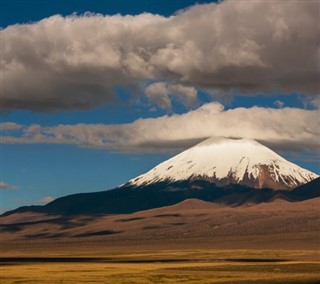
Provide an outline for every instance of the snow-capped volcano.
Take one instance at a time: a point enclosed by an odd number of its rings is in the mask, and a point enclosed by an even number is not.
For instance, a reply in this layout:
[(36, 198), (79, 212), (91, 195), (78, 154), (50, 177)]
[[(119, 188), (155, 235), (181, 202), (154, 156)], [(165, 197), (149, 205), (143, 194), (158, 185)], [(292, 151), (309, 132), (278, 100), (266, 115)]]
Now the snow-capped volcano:
[(128, 182), (129, 185), (138, 186), (142, 186), (160, 182), (171, 182), (187, 180), (206, 180), (221, 186), (229, 184), (241, 184), (256, 188), (287, 189), (291, 189), (308, 182), (319, 176), (286, 160), (268, 148), (253, 140), (247, 139), (236, 139), (210, 138), (197, 145), (179, 154), (155, 167), (148, 172), (133, 179)]

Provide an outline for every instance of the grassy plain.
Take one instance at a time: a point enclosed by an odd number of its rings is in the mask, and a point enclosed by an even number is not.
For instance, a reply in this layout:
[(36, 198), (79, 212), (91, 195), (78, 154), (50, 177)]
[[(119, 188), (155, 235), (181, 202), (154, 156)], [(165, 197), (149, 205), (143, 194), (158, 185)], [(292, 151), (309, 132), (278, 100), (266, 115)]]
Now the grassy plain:
[(1, 265), (0, 283), (99, 283), (122, 284), (167, 283), (189, 283), (193, 284), (214, 283), (316, 283), (320, 280), (319, 273), (320, 269), (319, 254), (314, 250), (299, 250), (295, 249), (287, 250), (227, 249), (211, 249), (207, 248), (195, 249), (158, 249), (154, 246), (154, 250), (128, 246), (120, 248), (105, 247), (102, 243), (82, 243), (69, 245), (65, 244), (33, 244), (26, 247), (12, 246), (8, 249), (4, 249), (0, 259)]
[(320, 283), (320, 264), (319, 199), (313, 199), (309, 201), (294, 203), (278, 200), (271, 203), (235, 208), (215, 205), (196, 200), (188, 200), (173, 206), (128, 214), (105, 216), (72, 216), (66, 217), (24, 214), (15, 214), (1, 219), (0, 234), (0, 284), (15, 283), (96, 283), (129, 284), (164, 283), (189, 283), (193, 284), (220, 283)]

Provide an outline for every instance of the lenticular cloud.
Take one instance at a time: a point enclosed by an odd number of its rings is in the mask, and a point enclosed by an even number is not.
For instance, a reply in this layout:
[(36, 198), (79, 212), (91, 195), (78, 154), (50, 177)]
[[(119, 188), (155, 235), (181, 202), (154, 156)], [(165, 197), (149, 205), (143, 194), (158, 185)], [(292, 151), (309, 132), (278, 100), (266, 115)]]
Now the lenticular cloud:
[(187, 148), (208, 137), (247, 138), (259, 141), (275, 150), (296, 151), (318, 151), (320, 146), (318, 140), (320, 133), (318, 125), (320, 115), (319, 110), (306, 110), (294, 108), (284, 108), (280, 109), (256, 107), (248, 108), (238, 108), (226, 110), (220, 103), (208, 103), (197, 109), (183, 114), (166, 115), (158, 118), (139, 119), (131, 123), (125, 124), (92, 124), (60, 125), (52, 127), (43, 127), (39, 125), (20, 126), (19, 132), (11, 135), (9, 131), (4, 131), (4, 135), (1, 139), (2, 143), (37, 143), (72, 144), (84, 147), (102, 148), (124, 152), (173, 152)]

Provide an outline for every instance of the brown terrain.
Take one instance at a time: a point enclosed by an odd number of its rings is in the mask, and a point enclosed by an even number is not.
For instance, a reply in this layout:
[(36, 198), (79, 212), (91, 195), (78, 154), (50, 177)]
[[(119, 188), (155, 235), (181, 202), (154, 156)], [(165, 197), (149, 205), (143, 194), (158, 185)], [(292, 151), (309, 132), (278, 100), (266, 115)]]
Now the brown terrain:
[(319, 253), (320, 197), (298, 202), (291, 202), (277, 198), (271, 202), (234, 207), (230, 207), (194, 199), (188, 199), (175, 205), (128, 214), (114, 215), (93, 215), (63, 216), (28, 213), (17, 213), (1, 218), (0, 283), (100, 283), (119, 284), (186, 283), (190, 284), (229, 283), (319, 283), (320, 257)]
[[(70, 241), (74, 242), (89, 241), (114, 241), (121, 242), (151, 240), (155, 242), (181, 240), (185, 242), (200, 238), (205, 239), (208, 244), (230, 239), (237, 239), (236, 243), (228, 245), (237, 247), (237, 243), (243, 240), (251, 240), (248, 245), (260, 244), (266, 246), (278, 247), (288, 246), (298, 243), (303, 239), (303, 247), (319, 248), (320, 208), (320, 197), (300, 202), (290, 202), (279, 198), (267, 203), (261, 203), (257, 205), (249, 205), (233, 207), (224, 206), (195, 199), (189, 199), (175, 205), (128, 214), (112, 215), (97, 215), (63, 216), (28, 213), (18, 213), (1, 218), (1, 233), (2, 243), (21, 242), (63, 242)], [(267, 244), (263, 243), (268, 240)]]

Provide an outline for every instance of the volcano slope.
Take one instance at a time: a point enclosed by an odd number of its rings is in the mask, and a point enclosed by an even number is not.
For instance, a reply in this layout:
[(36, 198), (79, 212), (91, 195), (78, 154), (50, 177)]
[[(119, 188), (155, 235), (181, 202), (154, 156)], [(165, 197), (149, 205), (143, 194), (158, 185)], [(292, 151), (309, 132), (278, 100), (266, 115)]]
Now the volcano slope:
[(1, 230), (2, 242), (23, 241), (79, 241), (87, 239), (92, 240), (128, 241), (151, 240), (171, 240), (204, 238), (213, 243), (219, 239), (228, 237), (232, 239), (253, 238), (253, 242), (265, 246), (264, 241), (270, 236), (280, 235), (287, 236), (279, 239), (274, 243), (268, 245), (272, 246), (284, 247), (303, 238), (308, 238), (309, 242), (304, 242), (303, 246), (315, 247), (318, 243), (320, 219), (319, 212), (320, 198), (314, 198), (298, 202), (291, 202), (280, 197), (278, 197), (269, 202), (256, 204), (247, 203), (235, 207), (203, 201), (198, 199), (187, 199), (174, 205), (127, 214), (107, 214), (59, 215), (43, 213), (18, 212), (1, 218)]
[[(24, 207), (5, 213), (4, 216), (20, 212), (27, 212), (66, 215), (101, 214), (118, 214), (131, 213), (143, 210), (173, 205), (187, 199), (194, 198), (206, 201), (236, 206), (247, 203), (256, 203), (267, 202), (279, 196), (292, 201), (300, 201), (319, 196), (320, 182), (318, 175), (300, 167), (286, 160), (265, 146), (253, 140), (247, 139), (238, 139), (210, 138), (163, 162), (147, 172), (112, 190), (97, 192), (75, 194), (59, 198), (44, 206), (34, 206)], [(303, 190), (308, 183), (309, 189)]]

